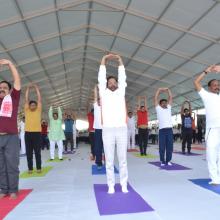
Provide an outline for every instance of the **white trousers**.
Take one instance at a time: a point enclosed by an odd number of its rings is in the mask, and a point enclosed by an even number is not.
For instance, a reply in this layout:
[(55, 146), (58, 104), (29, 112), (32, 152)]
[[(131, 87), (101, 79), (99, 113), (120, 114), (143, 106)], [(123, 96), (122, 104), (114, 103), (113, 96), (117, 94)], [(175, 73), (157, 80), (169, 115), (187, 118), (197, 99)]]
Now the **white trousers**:
[(107, 183), (109, 187), (113, 187), (115, 185), (114, 164), (115, 146), (117, 149), (117, 155), (119, 163), (119, 167), (120, 183), (123, 186), (127, 185), (128, 178), (127, 163), (127, 127), (122, 127), (118, 128), (103, 128), (102, 133), (104, 149), (105, 155), (106, 165)]
[(73, 136), (74, 148), (76, 148), (77, 147), (76, 142), (76, 132), (73, 132)]
[(208, 164), (209, 175), (213, 183), (217, 183), (220, 184), (220, 128), (210, 128), (212, 129), (207, 129), (206, 134), (206, 143), (207, 147), (206, 156)]
[(129, 129), (127, 130), (128, 134), (128, 149), (134, 149), (135, 147), (135, 130), (131, 129)]
[(26, 154), (26, 150), (25, 139), (25, 133), (20, 133), (21, 147), (21, 154)]
[(53, 159), (55, 158), (55, 145), (57, 142), (58, 148), (58, 158), (61, 159), (62, 159), (63, 147), (63, 141), (61, 140), (57, 141), (50, 141), (50, 158)]

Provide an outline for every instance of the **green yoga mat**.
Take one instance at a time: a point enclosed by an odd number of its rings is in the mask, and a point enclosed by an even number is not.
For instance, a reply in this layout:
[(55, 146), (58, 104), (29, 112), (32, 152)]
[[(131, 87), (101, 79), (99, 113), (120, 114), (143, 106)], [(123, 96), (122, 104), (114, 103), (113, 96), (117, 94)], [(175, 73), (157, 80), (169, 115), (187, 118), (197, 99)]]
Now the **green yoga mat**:
[(28, 171), (26, 171), (20, 174), (20, 178), (26, 178), (39, 177), (43, 177), (54, 167), (50, 166), (47, 166), (42, 168), (42, 172), (41, 173), (37, 173), (36, 170), (37, 169), (34, 169), (32, 174), (28, 174)]
[(156, 155), (148, 154), (145, 156), (146, 155), (141, 156), (140, 153), (135, 153), (134, 155), (139, 158), (147, 158), (154, 159), (158, 157)]
[(54, 160), (50, 160), (49, 158), (46, 162), (62, 162), (67, 159), (67, 157), (63, 157), (63, 160), (60, 160), (60, 159), (56, 157)]

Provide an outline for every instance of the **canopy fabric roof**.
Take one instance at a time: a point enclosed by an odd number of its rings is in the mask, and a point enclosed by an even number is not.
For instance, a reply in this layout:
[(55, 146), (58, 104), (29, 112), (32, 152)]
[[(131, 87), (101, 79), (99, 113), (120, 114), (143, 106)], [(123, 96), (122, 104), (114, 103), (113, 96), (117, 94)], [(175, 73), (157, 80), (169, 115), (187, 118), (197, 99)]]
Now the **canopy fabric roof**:
[[(23, 94), (26, 86), (31, 82), (39, 84), (43, 97), (44, 111), (52, 103), (58, 104), (65, 108), (70, 108), (80, 113), (85, 113), (93, 88), (97, 81), (97, 73), (102, 56), (109, 52), (117, 53), (122, 56), (126, 69), (128, 86), (126, 92), (126, 98), (130, 107), (135, 108), (137, 95), (146, 95), (148, 99), (149, 114), (151, 119), (155, 119), (155, 110), (153, 104), (153, 97), (157, 87), (169, 87), (174, 95), (173, 113), (179, 113), (182, 102), (187, 99), (191, 100), (194, 109), (201, 108), (203, 104), (194, 89), (193, 82), (194, 77), (209, 65), (220, 62), (220, 5), (218, 1), (208, 0), (86, 0), (0, 0), (0, 59), (4, 58), (12, 60), (17, 66), (22, 78)], [(110, 62), (107, 68), (109, 74), (118, 74), (115, 62)], [(11, 80), (11, 76), (7, 69), (3, 68), (0, 75), (1, 79)], [(214, 77), (219, 79), (219, 75), (209, 75), (203, 82), (205, 86), (208, 80)]]

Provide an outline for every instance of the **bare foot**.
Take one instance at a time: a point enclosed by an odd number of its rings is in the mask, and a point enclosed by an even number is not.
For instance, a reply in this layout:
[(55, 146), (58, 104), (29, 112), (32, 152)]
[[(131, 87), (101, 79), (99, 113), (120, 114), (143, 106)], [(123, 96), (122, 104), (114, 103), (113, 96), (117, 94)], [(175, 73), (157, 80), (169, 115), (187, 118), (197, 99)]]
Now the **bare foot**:
[(10, 199), (17, 199), (17, 193), (10, 193)]
[(4, 193), (0, 193), (0, 199), (1, 199), (7, 196), (8, 195)]
[(34, 171), (30, 170), (29, 169), (28, 174), (33, 174), (33, 172)]
[(41, 168), (40, 170), (37, 170), (37, 173), (41, 173), (42, 172)]

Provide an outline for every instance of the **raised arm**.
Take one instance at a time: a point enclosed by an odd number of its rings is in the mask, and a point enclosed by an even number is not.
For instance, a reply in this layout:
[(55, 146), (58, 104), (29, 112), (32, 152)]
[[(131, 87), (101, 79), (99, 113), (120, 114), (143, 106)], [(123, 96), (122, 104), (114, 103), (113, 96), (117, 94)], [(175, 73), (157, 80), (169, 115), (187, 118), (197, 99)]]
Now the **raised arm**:
[(181, 117), (184, 113), (184, 106), (186, 102), (187, 101), (184, 101), (181, 107), (181, 113), (180, 111)]
[[(199, 75), (194, 81), (194, 85), (196, 90), (199, 92), (202, 88), (201, 82), (207, 74), (213, 71), (215, 72), (219, 72), (216, 70), (218, 70), (218, 66), (212, 65), (210, 66)], [(220, 72), (220, 69), (219, 70)]]
[(166, 88), (166, 89), (168, 96), (168, 104), (171, 105), (172, 105), (173, 99), (173, 97), (170, 89), (168, 88)]
[(161, 87), (160, 89), (159, 87), (155, 94), (154, 100), (155, 108), (158, 104), (159, 106), (159, 96), (161, 91)]
[(50, 120), (53, 120), (53, 108), (54, 107), (50, 106), (48, 114)]
[(14, 82), (14, 87), (16, 90), (20, 90), (21, 88), (21, 83), (20, 76), (17, 70), (14, 65), (10, 60), (2, 59), (0, 61), (0, 65), (8, 65), (9, 68), (12, 74)]
[(95, 85), (94, 90), (94, 103), (98, 102), (98, 85)]
[(63, 119), (62, 115), (62, 111), (60, 106), (57, 108), (58, 112), (58, 119), (61, 120)]
[(137, 96), (137, 110), (139, 110), (141, 106), (141, 97), (139, 96)]
[(37, 96), (38, 102), (37, 100), (38, 104), (39, 106), (40, 104), (41, 106), (42, 102), (41, 96), (39, 88), (36, 84), (33, 84), (33, 88), (34, 88), (37, 94)]

